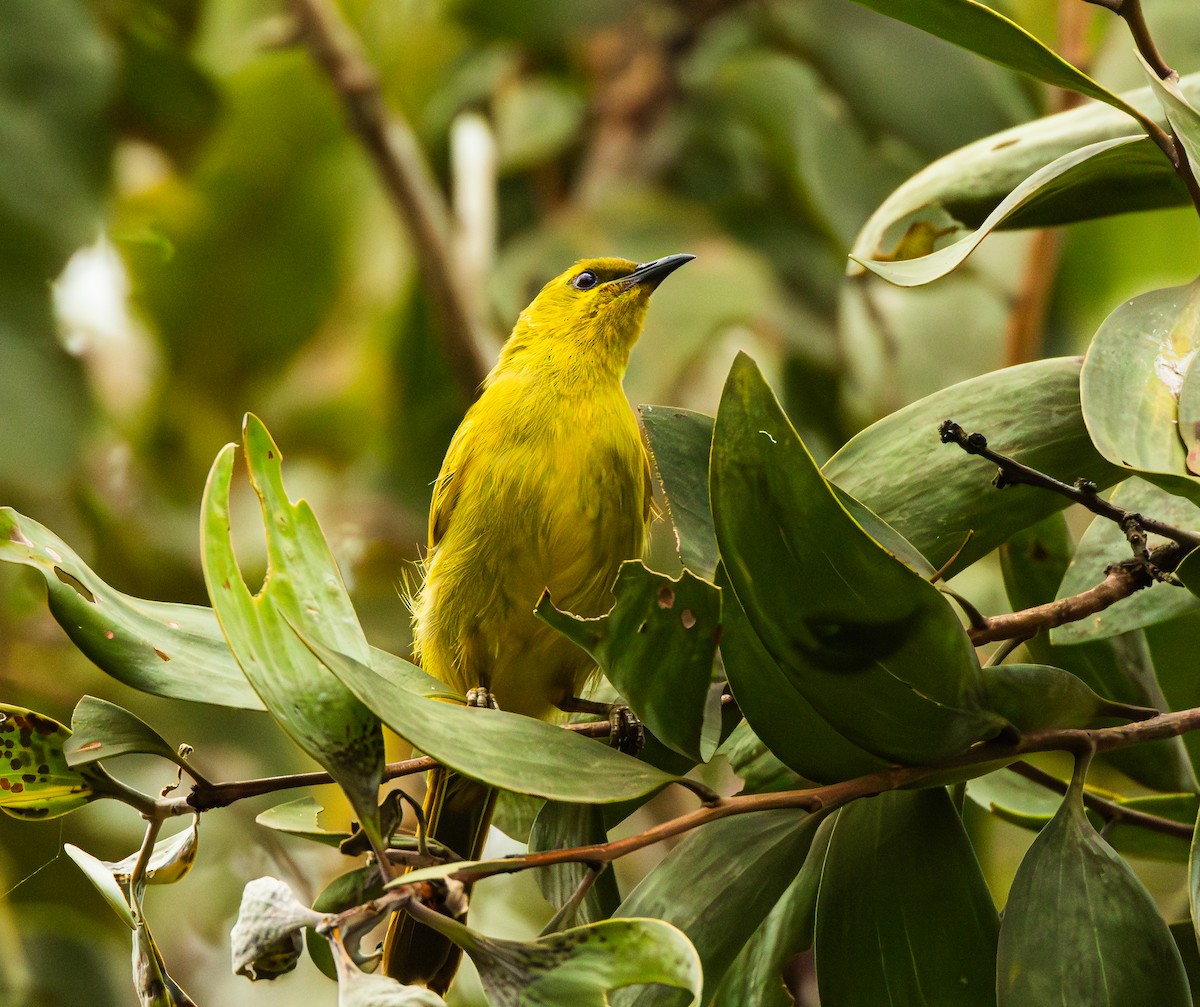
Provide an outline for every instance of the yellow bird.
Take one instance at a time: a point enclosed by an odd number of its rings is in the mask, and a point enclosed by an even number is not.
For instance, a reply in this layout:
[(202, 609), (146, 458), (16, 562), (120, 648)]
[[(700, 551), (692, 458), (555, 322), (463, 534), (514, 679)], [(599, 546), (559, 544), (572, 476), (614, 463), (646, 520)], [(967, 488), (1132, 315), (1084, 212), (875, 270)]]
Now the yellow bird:
[[(620, 563), (642, 555), (651, 507), (650, 467), (636, 419), (621, 387), (630, 352), (641, 333), (651, 293), (664, 278), (694, 256), (678, 253), (643, 264), (619, 258), (584, 259), (548, 283), (520, 315), (498, 361), (451, 441), (432, 495), (425, 581), (414, 603), (414, 654), (425, 671), (460, 691), (509, 711), (549, 720), (580, 694), (596, 667), (584, 653), (534, 616), (534, 607), (546, 588), (560, 608), (585, 616), (604, 615), (613, 605), (612, 590)], [(493, 790), (443, 769), (430, 774), (425, 805), (430, 835), (467, 860), (479, 857), (494, 805)], [(383, 946), (386, 975), (444, 991), (458, 966), (458, 952), (445, 939), (403, 915), (393, 919)]]

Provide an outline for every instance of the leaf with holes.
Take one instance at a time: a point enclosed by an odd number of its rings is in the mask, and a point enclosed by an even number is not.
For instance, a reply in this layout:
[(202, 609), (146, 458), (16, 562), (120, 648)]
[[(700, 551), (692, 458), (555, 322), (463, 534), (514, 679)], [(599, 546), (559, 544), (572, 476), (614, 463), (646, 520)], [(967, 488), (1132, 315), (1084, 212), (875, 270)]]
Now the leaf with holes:
[(538, 603), (536, 614), (592, 656), (613, 685), (656, 737), (680, 754), (707, 763), (720, 740), (722, 682), (713, 682), (713, 662), (720, 630), (721, 591), (684, 569), (678, 579), (650, 571), (639, 561), (623, 562), (614, 588), (615, 604), (608, 614), (594, 619), (574, 616), (556, 609), (547, 593)]
[(380, 724), (371, 711), (315, 658), (291, 629), (295, 624), (368, 663), (372, 656), (333, 557), (307, 502), (293, 503), (284, 491), (280, 452), (260, 420), (248, 414), (243, 427), (243, 441), (252, 484), (260, 500), (267, 537), (268, 571), (261, 592), (253, 595), (243, 580), (232, 548), (229, 506), (234, 447), (229, 445), (217, 456), (205, 489), (203, 507), (203, 565), (207, 589), (228, 644), (249, 680), (275, 718), (303, 750), (329, 771), (346, 793), (369, 838), (379, 843), (378, 794), (385, 759)]

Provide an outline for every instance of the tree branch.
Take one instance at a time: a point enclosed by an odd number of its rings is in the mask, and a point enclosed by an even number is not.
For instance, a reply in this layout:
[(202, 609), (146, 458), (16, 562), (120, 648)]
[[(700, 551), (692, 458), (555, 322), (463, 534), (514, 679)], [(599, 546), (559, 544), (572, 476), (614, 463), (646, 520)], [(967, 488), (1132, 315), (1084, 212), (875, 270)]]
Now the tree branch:
[(452, 256), (450, 215), (443, 196), (410, 125), (400, 115), (385, 108), (376, 72), (367, 60), (360, 42), (332, 4), (324, 0), (290, 0), (290, 6), (313, 58), (328, 77), (342, 103), (351, 128), (374, 165), (392, 203), (408, 229), (423, 282), (439, 318), (445, 353), (458, 384), (468, 401), (474, 400), (487, 369), (480, 349), (489, 342)]

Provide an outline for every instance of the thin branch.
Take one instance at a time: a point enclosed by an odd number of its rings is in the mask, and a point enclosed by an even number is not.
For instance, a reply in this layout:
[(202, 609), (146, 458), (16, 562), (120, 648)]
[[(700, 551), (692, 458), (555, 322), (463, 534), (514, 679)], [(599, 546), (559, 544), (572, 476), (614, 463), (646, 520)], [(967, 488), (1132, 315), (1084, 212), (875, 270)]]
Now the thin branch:
[(384, 107), (377, 74), (366, 58), (362, 45), (332, 3), (322, 0), (290, 0), (290, 6), (313, 58), (328, 77), (342, 103), (352, 129), (372, 161), (397, 212), (407, 226), (422, 278), (440, 320), (444, 349), (457, 382), (469, 402), (474, 399), (487, 370), (480, 349), (489, 342), (453, 258), (449, 209), (410, 125), (399, 114)]
[[(1096, 812), (1108, 823), (1114, 824), (1121, 823), (1137, 826), (1152, 831), (1190, 841), (1194, 832), (1194, 824), (1181, 822), (1124, 806), (1101, 797), (1085, 789), (1083, 795), (1083, 801), (1086, 807)], [(1016, 761), (1008, 767), (1011, 771), (1061, 795), (1065, 795), (1068, 788), (1067, 783), (1031, 764), (1023, 761)]]
[(1026, 485), (1054, 492), (1123, 527), (1132, 522), (1145, 531), (1168, 539), (1190, 550), (1200, 546), (1200, 535), (1176, 527), (1117, 507), (1099, 496), (1094, 485), (1087, 483), (1069, 485), (989, 448), (985, 436), (979, 433), (968, 434), (956, 421), (948, 419), (941, 424), (939, 431), (943, 443), (954, 443), (968, 453), (982, 457), (996, 464), (1000, 470), (994, 481), (998, 489), (1013, 485)]

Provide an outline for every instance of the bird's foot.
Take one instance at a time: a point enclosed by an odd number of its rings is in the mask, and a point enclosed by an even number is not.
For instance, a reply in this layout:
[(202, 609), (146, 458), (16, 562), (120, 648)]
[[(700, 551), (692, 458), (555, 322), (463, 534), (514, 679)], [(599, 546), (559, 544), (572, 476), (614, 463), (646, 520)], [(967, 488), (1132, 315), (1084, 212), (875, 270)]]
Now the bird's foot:
[(621, 704), (612, 704), (607, 711), (611, 728), (610, 744), (625, 754), (637, 756), (645, 745), (645, 732), (642, 723), (629, 707)]
[(498, 710), (499, 706), (494, 696), (489, 690), (481, 686), (468, 690), (465, 697), (467, 706), (472, 707)]

